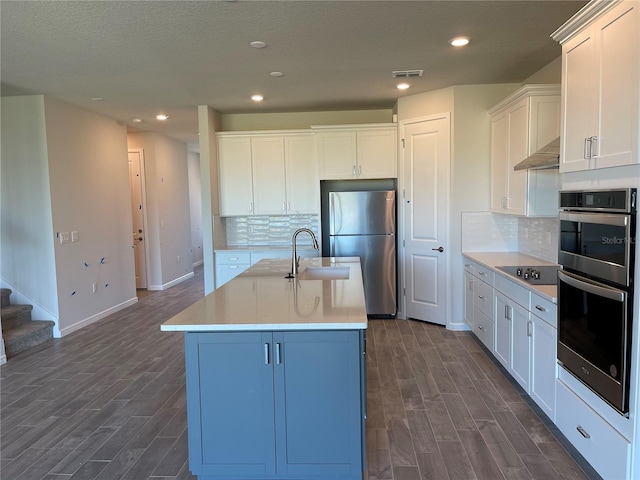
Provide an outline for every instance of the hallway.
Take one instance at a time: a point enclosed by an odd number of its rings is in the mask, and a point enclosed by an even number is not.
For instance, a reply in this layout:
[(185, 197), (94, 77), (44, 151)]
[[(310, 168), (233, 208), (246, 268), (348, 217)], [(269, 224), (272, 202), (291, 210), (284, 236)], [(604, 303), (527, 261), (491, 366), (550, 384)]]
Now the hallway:
[[(193, 479), (188, 470), (182, 334), (161, 332), (158, 325), (203, 295), (203, 270), (198, 267), (193, 278), (168, 290), (141, 295), (138, 303), (81, 330), (12, 358), (1, 369), (1, 454), (0, 475), (3, 480), (144, 480), (178, 480)], [(522, 396), (483, 351), (468, 332), (450, 332), (441, 327), (413, 321), (377, 320), (368, 323), (368, 366), (367, 475), (369, 480), (578, 479), (588, 478), (558, 442), (549, 428), (535, 415)]]

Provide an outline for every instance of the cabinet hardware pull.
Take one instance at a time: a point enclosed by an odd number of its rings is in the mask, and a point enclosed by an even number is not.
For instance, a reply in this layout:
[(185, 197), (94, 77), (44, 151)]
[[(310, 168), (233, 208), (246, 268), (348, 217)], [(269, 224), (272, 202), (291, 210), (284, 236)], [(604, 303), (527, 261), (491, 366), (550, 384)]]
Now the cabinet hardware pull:
[(237, 261), (238, 259), (238, 257), (229, 257), (229, 260), (232, 261)]
[(287, 211), (290, 211), (291, 209), (291, 202), (287, 202)]
[(597, 136), (593, 136), (589, 139), (591, 140), (590, 145), (590, 153), (589, 157), (591, 158), (595, 158), (599, 155), (597, 155), (598, 151), (598, 140), (599, 140)]
[(362, 174), (362, 167), (360, 164), (358, 167), (358, 176), (361, 176)]
[(253, 202), (249, 202), (249, 212), (253, 212)]
[(266, 343), (264, 345), (264, 357), (265, 365), (268, 365), (269, 363), (269, 345), (270, 344)]
[(228, 268), (232, 269), (236, 269), (239, 267), (236, 265), (229, 265), (229, 266)]
[(478, 328), (479, 330), (483, 330), (484, 329), (482, 325), (479, 325)]
[(532, 328), (532, 323), (533, 322), (529, 321), (527, 323), (527, 336), (530, 337), (532, 336), (532, 331), (531, 326)]
[(587, 143), (589, 142), (589, 138), (585, 137), (584, 140), (583, 153), (583, 157), (584, 159), (588, 159), (589, 158), (588, 156), (589, 154), (587, 150)]
[(546, 312), (547, 310), (541, 306), (539, 305), (537, 305), (534, 307), (538, 310), (542, 312)]
[(512, 314), (511, 316), (512, 309), (509, 305), (505, 305), (505, 317), (507, 320), (511, 320), (512, 318)]
[(473, 265), (469, 264), (466, 264), (465, 262), (464, 266), (466, 267), (470, 267)]
[(579, 426), (575, 428), (578, 430), (578, 431), (584, 438), (589, 439), (590, 437), (590, 435), (582, 428), (584, 427)]
[(478, 298), (480, 299), (484, 299), (485, 297), (481, 295), (479, 295)]
[(486, 276), (486, 272), (479, 272), (479, 275), (482, 276)]
[(357, 166), (353, 165), (352, 170), (352, 176), (356, 176), (356, 167)]
[(475, 281), (471, 280), (470, 279), (469, 286), (470, 292), (473, 292), (473, 282)]
[(276, 364), (280, 364), (281, 362), (281, 345), (278, 341), (276, 344)]

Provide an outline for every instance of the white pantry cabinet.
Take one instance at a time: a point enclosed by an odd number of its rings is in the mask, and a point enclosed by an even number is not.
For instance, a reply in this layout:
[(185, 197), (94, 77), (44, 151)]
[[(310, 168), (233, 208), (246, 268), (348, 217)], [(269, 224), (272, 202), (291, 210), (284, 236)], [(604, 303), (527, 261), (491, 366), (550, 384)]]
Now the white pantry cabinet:
[(292, 133), (264, 132), (256, 133), (243, 132), (239, 133), (218, 133), (220, 207), (222, 216), (303, 214), (317, 214), (319, 206), (319, 183), (317, 163), (315, 154), (313, 133), (309, 132)]
[(365, 125), (311, 126), (316, 135), (317, 152), (320, 165), (320, 179), (356, 179), (397, 178), (397, 124), (366, 124)]
[(558, 137), (560, 132), (560, 85), (525, 85), (495, 106), (488, 112), (491, 117), (491, 208), (493, 212), (527, 216), (557, 216), (558, 170), (526, 170), (514, 171), (514, 166)]
[(560, 173), (634, 164), (639, 162), (638, 148), (640, 46), (640, 3), (636, 1), (592, 2), (553, 34), (553, 38), (562, 44), (562, 134), (560, 164)]

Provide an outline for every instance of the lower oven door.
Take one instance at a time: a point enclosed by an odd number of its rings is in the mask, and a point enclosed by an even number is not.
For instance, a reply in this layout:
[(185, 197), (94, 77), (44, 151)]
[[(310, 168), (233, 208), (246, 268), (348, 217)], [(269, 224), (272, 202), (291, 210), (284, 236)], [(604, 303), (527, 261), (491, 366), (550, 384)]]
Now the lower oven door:
[(558, 344), (557, 355), (561, 365), (569, 371), (608, 403), (622, 413), (628, 413), (628, 375), (630, 355), (631, 329), (627, 305), (628, 292), (563, 271), (558, 271)]

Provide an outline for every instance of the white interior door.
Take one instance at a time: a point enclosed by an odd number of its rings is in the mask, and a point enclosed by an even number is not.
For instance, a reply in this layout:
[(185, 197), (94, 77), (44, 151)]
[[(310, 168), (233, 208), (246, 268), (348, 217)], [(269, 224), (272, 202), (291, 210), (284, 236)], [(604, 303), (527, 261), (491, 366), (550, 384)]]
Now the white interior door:
[(404, 144), (403, 163), (404, 198), (402, 199), (403, 211), (403, 231), (404, 249), (403, 260), (405, 317), (446, 325), (447, 274), (446, 270), (448, 197), (450, 160), (450, 116), (446, 114), (418, 121), (402, 123)]
[(128, 151), (132, 207), (132, 228), (133, 242), (135, 265), (136, 287), (140, 289), (147, 288), (146, 259), (146, 240), (145, 217), (145, 208), (144, 204), (145, 200), (144, 183), (143, 154), (142, 150)]

